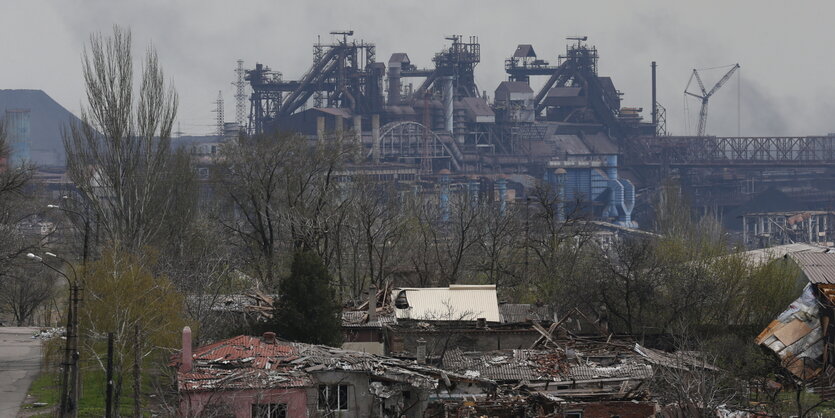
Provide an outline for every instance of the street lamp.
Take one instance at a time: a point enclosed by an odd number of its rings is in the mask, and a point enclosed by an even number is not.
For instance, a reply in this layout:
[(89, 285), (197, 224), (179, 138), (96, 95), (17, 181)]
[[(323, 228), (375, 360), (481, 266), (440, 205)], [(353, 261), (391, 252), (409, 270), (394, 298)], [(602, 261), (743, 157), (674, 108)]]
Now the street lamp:
[[(68, 303), (66, 333), (66, 340), (63, 364), (59, 417), (76, 417), (78, 402), (78, 367), (79, 363), (78, 340), (78, 317), (79, 283), (78, 276), (72, 264), (53, 253), (46, 251), (45, 256), (57, 259), (70, 267), (73, 275), (73, 280), (63, 272), (46, 262), (43, 257), (27, 252), (27, 258), (42, 264), (65, 278), (69, 284), (70, 296)], [(72, 383), (72, 388), (70, 391), (70, 383)], [(72, 374), (69, 373), (72, 368)]]
[[(67, 213), (73, 214), (77, 216), (83, 220), (84, 224), (84, 235), (83, 242), (82, 261), (82, 265), (86, 266), (87, 261), (88, 257), (89, 239), (90, 228), (89, 215), (86, 210), (84, 214), (75, 210), (53, 204), (48, 204), (46, 207), (50, 209), (57, 209)], [(64, 195), (61, 199), (69, 200), (69, 196)]]

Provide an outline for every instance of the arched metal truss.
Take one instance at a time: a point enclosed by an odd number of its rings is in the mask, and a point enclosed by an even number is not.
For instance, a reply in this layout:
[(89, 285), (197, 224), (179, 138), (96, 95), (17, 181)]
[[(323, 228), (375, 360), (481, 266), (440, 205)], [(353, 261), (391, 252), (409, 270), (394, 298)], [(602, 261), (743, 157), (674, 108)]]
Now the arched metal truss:
[[(452, 158), (452, 154), (449, 148), (441, 140), (437, 134), (420, 123), (411, 121), (400, 121), (388, 123), (381, 128), (379, 149), (381, 159), (421, 158), (425, 155), (432, 159)], [(428, 144), (423, 143), (426, 139)]]

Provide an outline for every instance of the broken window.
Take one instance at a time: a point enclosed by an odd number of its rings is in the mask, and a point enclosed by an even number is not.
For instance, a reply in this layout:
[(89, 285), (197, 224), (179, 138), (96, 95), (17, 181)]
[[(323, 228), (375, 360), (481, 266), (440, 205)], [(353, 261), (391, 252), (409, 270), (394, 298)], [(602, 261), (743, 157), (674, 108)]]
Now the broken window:
[(287, 404), (281, 403), (272, 403), (270, 404), (253, 404), (251, 411), (251, 418), (287, 418)]
[(318, 409), (326, 411), (341, 411), (348, 410), (348, 385), (319, 385), (319, 392)]

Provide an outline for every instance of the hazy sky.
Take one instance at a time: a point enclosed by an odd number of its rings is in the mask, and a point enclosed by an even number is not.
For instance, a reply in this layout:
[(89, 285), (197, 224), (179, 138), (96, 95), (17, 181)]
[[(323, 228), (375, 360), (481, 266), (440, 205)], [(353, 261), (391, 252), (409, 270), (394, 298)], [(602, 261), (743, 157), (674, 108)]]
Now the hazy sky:
[[(565, 49), (565, 36), (585, 35), (600, 51), (600, 74), (611, 76), (617, 88), (623, 92), (624, 106), (644, 107), (648, 119), (650, 102), (650, 61), (659, 62), (659, 100), (667, 109), (668, 129), (677, 135), (686, 133), (684, 90), (692, 69), (741, 63), (741, 86), (735, 76), (711, 101), (708, 133), (720, 135), (737, 134), (737, 107), (741, 107), (742, 135), (805, 135), (835, 132), (835, 81), (833, 77), (835, 37), (832, 22), (834, 2), (738, 1), (571, 1), (381, 1), (316, 1), (312, 0), (224, 1), (1, 0), (0, 33), (3, 60), (0, 69), (0, 89), (40, 88), (76, 114), (84, 99), (80, 63), (82, 50), (92, 31), (108, 32), (114, 23), (132, 28), (136, 58), (147, 45), (154, 44), (167, 75), (172, 77), (181, 99), (180, 116), (183, 131), (194, 134), (211, 133), (214, 125), (214, 103), (219, 89), (224, 93), (227, 121), (234, 121), (234, 66), (240, 57), (248, 68), (260, 61), (283, 73), (286, 79), (296, 79), (308, 68), (317, 34), (329, 41), (329, 30), (354, 29), (357, 38), (376, 43), (378, 61), (386, 62), (392, 52), (407, 52), (415, 65), (429, 67), (431, 56), (449, 42), (443, 37), (452, 34), (479, 36), (483, 58), (476, 71), (478, 87), (491, 93), (504, 78), (503, 61), (519, 43), (532, 43), (540, 58), (554, 61)], [(705, 83), (712, 85), (722, 76), (722, 70), (704, 72)], [(698, 101), (689, 100), (691, 131), (698, 113)]]

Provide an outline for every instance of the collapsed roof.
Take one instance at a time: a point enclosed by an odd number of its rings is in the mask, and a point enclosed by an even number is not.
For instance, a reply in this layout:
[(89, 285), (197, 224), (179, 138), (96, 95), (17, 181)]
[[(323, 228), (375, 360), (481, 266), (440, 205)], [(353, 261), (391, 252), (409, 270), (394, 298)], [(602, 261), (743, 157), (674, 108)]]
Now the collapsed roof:
[[(314, 372), (327, 371), (338, 371), (367, 374), (376, 380), (403, 383), (423, 389), (436, 389), (441, 381), (462, 381), (492, 384), (487, 380), (463, 376), (436, 368), (407, 361), (365, 353), (318, 345), (281, 341), (267, 335), (263, 338), (243, 335), (214, 343), (194, 350), (191, 370), (179, 371), (178, 376), (178, 390), (183, 391), (205, 391), (223, 389), (255, 389), (307, 387), (314, 384)], [(173, 365), (180, 366), (183, 359), (178, 359)]]

